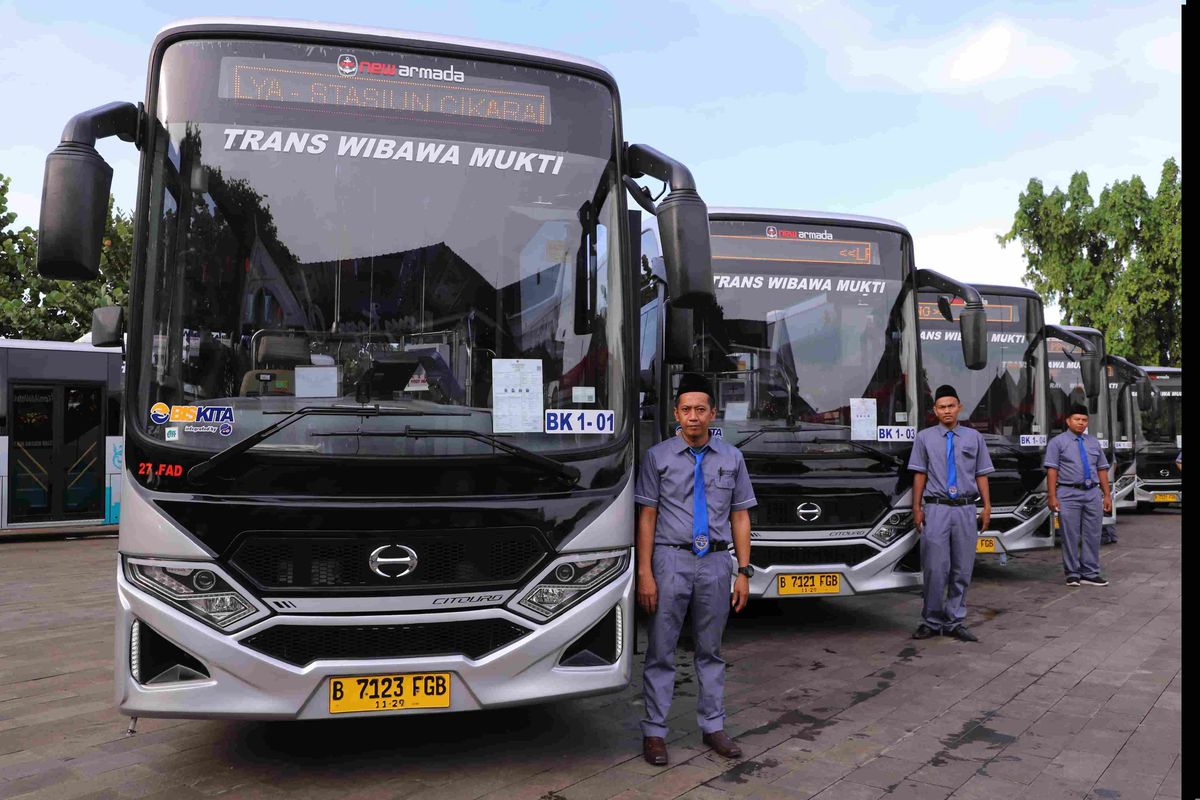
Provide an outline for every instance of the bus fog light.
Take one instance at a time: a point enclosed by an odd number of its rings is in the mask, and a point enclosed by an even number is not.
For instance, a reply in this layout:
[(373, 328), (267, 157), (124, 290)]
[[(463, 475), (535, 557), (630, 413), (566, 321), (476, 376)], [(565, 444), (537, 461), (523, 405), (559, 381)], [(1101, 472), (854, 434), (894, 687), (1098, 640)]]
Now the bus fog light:
[(1040, 492), (1036, 492), (1030, 494), (1015, 511), (1015, 514), (1023, 519), (1029, 519), (1035, 515), (1046, 505), (1047, 499), (1046, 493)]
[(126, 574), (129, 580), (184, 612), (219, 629), (226, 630), (256, 613), (258, 609), (235, 587), (209, 569), (157, 563), (147, 559), (126, 559)]
[(880, 545), (886, 547), (909, 532), (913, 527), (913, 516), (911, 511), (895, 512), (875, 531), (869, 534), (868, 538)]
[(542, 578), (517, 604), (522, 612), (547, 620), (561, 613), (595, 592), (624, 572), (628, 564), (629, 556), (628, 551), (566, 556), (560, 559), (544, 574)]
[(1133, 474), (1126, 474), (1117, 479), (1114, 488), (1115, 493), (1126, 489), (1135, 482), (1136, 478)]

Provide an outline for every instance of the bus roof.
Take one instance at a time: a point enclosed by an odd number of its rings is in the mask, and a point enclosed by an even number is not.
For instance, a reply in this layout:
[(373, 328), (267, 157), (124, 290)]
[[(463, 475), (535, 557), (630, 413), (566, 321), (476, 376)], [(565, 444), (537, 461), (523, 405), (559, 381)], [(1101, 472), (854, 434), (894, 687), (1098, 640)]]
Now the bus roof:
[(224, 32), (275, 34), (293, 34), (303, 37), (335, 40), (344, 43), (347, 37), (358, 37), (364, 46), (377, 45), (434, 45), (437, 49), (465, 54), (508, 54), (543, 63), (549, 66), (572, 66), (604, 77), (609, 84), (616, 86), (615, 78), (603, 65), (585, 58), (545, 49), (479, 39), (420, 32), (302, 20), (228, 16), (224, 17), (198, 17), (179, 20), (164, 26), (155, 37), (155, 50), (163, 39), (185, 33), (204, 32)]
[(121, 347), (96, 347), (89, 343), (35, 340), (8, 339), (0, 338), (0, 349), (51, 350), (121, 354)]
[(709, 219), (754, 219), (770, 221), (784, 219), (802, 222), (846, 225), (860, 227), (875, 227), (884, 228), (911, 235), (907, 228), (899, 222), (883, 218), (823, 211), (786, 209), (748, 208), (734, 207), (709, 207)]

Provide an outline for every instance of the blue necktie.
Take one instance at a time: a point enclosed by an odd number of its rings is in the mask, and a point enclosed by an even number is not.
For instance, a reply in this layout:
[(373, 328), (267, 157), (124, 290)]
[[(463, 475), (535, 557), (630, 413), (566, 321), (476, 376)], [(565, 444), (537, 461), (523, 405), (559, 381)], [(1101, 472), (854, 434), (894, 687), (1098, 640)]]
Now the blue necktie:
[(692, 549), (696, 556), (701, 557), (706, 555), (709, 550), (708, 524), (708, 512), (702, 463), (706, 451), (690, 449), (695, 459), (694, 478), (693, 536)]
[(1077, 442), (1084, 474), (1084, 483), (1090, 488), (1092, 481), (1092, 475), (1083, 437), (1077, 435)]
[(948, 469), (948, 493), (952, 498), (957, 496), (958, 492), (957, 481), (957, 470), (954, 453), (954, 431), (951, 430), (946, 432), (947, 446), (946, 450)]

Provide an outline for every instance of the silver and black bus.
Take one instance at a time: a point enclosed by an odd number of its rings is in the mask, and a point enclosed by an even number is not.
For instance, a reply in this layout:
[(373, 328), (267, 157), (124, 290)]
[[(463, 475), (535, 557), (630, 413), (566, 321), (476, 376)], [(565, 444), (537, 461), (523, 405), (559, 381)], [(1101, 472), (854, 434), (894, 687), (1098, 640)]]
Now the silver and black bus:
[[(976, 553), (1003, 554), (1008, 552), (1053, 547), (1054, 538), (1046, 496), (1044, 456), (1050, 428), (1048, 336), (1073, 342), (1085, 352), (1091, 352), (1091, 344), (1058, 326), (1044, 324), (1043, 300), (1028, 288), (972, 284), (983, 296), (987, 318), (988, 366), (976, 372), (964, 368), (956, 314), (963, 308), (961, 301), (950, 302), (950, 316), (944, 316), (934, 293), (922, 293), (919, 305), (921, 328), (922, 377), (928, 392), (945, 383), (955, 386), (963, 405), (961, 423), (983, 434), (996, 471), (989, 476), (992, 513), (989, 531), (979, 533)], [(1095, 380), (1095, 367), (1081, 372), (1083, 379)], [(930, 414), (924, 424), (937, 425), (936, 419)], [(1090, 364), (1099, 364), (1092, 355)], [(1092, 385), (1092, 395), (1100, 388)]]
[(1182, 368), (1145, 366), (1153, 391), (1151, 406), (1141, 414), (1141, 434), (1137, 459), (1136, 501), (1140, 509), (1149, 510), (1158, 505), (1182, 504), (1182, 487), (1181, 472), (1174, 461), (1182, 448)]
[(1141, 427), (1141, 412), (1144, 407), (1148, 412), (1152, 407), (1152, 389), (1146, 372), (1140, 367), (1119, 356), (1108, 355), (1106, 371), (1112, 409), (1111, 414), (1113, 432), (1114, 470), (1115, 479), (1112, 488), (1114, 506), (1117, 512), (1136, 510), (1137, 454), (1143, 434)]
[(617, 86), (604, 67), (569, 55), (480, 41), (355, 27), (261, 20), (203, 19), (170, 25), (153, 42), (145, 104), (115, 103), (75, 116), (47, 161), (38, 266), (46, 276), (93, 278), (111, 170), (93, 149), (97, 137), (116, 135), (141, 150), (134, 259), (129, 308), (96, 310), (93, 342), (117, 341), (127, 318), (126, 488), (120, 528), (115, 672), (119, 710), (127, 715), (301, 719), (490, 708), (621, 689), (631, 673), (634, 420), (639, 213), (627, 208), (626, 187), (645, 174), (670, 188), (657, 205), (639, 193), (638, 203), (659, 218), (672, 301), (680, 307), (712, 297), (706, 210), (685, 167), (651, 148), (624, 144)]
[[(983, 306), (978, 292), (931, 271), (915, 269), (911, 235), (900, 223), (877, 218), (818, 212), (724, 208), (709, 210), (716, 306), (681, 312), (646, 295), (643, 308), (657, 310), (642, 319), (648, 330), (665, 330), (658, 374), (647, 376), (649, 394), (668, 400), (658, 421), (660, 435), (672, 435), (669, 402), (672, 376), (681, 368), (702, 372), (714, 383), (718, 413), (714, 432), (743, 451), (759, 504), (752, 510), (751, 597), (778, 598), (851, 595), (919, 586), (921, 573), (911, 512), (911, 475), (906, 467), (915, 433), (932, 402), (921, 390), (917, 290), (925, 285), (965, 299), (968, 310), (962, 315), (958, 362), (983, 360)], [(649, 228), (643, 238), (644, 270), (652, 275), (657, 236)], [(651, 321), (659, 310), (668, 323)]]

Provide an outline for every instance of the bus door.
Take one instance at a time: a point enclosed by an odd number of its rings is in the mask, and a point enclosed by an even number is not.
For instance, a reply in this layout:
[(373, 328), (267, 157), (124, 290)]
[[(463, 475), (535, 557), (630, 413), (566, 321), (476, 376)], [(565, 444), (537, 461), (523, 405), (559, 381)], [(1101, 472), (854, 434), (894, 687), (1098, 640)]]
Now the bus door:
[(102, 434), (103, 387), (99, 385), (31, 384), (13, 384), (9, 446), (9, 523), (29, 523), (76, 519), (100, 518), (104, 516), (104, 440)]

